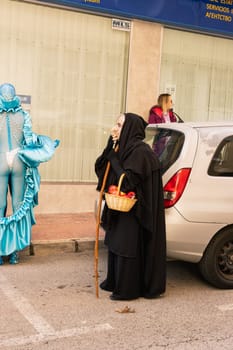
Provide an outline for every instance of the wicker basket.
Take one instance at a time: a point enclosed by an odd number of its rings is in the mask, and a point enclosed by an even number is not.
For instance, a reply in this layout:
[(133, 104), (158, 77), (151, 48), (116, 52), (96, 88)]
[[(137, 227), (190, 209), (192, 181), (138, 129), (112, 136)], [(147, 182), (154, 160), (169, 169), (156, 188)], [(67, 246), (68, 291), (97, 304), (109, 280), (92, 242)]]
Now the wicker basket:
[(106, 203), (109, 209), (115, 210), (123, 212), (127, 212), (131, 210), (135, 203), (136, 203), (137, 199), (124, 197), (119, 195), (122, 182), (125, 174), (122, 174), (120, 177), (118, 184), (118, 191), (116, 195), (107, 193), (105, 193), (105, 197)]

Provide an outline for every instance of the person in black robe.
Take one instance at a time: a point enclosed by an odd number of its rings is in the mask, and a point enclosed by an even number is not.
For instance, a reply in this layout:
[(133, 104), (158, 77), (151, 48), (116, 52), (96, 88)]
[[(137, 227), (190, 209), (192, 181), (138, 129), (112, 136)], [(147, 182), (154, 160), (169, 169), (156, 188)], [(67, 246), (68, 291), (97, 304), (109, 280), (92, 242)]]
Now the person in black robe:
[[(108, 161), (111, 165), (105, 188), (107, 192), (110, 185), (117, 185), (121, 173), (125, 174), (120, 191), (127, 192), (132, 191), (136, 193), (137, 202), (129, 212), (123, 212), (112, 210), (105, 205), (101, 219), (101, 224), (105, 231), (105, 243), (108, 248), (108, 263), (107, 278), (99, 285), (103, 289), (113, 293), (109, 296), (113, 300), (131, 300), (139, 297), (156, 298), (165, 292), (166, 286), (166, 238), (162, 180), (159, 160), (150, 147), (143, 141), (145, 137), (145, 129), (147, 124), (143, 118), (133, 113), (125, 113), (118, 118), (116, 126), (113, 128), (106, 147), (95, 163), (95, 169), (98, 179), (97, 191), (101, 189), (104, 175)], [(115, 142), (118, 146), (118, 151), (114, 150)]]

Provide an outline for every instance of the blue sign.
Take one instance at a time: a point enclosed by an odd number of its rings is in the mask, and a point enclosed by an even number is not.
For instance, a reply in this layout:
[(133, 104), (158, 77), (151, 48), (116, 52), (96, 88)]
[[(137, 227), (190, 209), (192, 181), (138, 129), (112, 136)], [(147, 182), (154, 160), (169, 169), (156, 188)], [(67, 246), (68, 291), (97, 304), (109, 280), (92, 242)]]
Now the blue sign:
[(207, 32), (224, 36), (233, 37), (233, 0), (40, 0), (37, 2), (61, 5), (96, 12), (101, 12), (119, 16), (126, 18), (135, 18), (144, 20), (153, 21), (169, 25), (174, 27), (187, 28), (201, 32)]

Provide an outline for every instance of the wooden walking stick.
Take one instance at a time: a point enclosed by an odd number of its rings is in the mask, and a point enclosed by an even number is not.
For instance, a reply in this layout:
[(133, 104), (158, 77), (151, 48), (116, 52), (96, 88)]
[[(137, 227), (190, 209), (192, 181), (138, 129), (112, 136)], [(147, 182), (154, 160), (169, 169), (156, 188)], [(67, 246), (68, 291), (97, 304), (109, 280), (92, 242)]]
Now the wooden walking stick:
[[(96, 294), (97, 299), (99, 296), (98, 274), (98, 261), (99, 241), (99, 231), (101, 216), (101, 211), (103, 195), (106, 183), (107, 178), (109, 173), (110, 167), (110, 160), (107, 164), (105, 171), (103, 180), (101, 188), (99, 195), (99, 199), (97, 211), (96, 222), (96, 231), (95, 250), (95, 278)], [(115, 148), (115, 152), (117, 152), (118, 148), (118, 144)], [(114, 147), (116, 145), (113, 145), (113, 149)]]

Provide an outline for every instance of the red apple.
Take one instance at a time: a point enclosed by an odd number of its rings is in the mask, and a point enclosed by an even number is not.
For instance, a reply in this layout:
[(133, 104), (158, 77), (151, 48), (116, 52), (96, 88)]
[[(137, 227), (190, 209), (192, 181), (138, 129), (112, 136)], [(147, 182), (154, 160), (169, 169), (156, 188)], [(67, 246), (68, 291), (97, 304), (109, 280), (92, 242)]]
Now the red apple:
[(118, 188), (116, 185), (110, 185), (108, 189), (108, 193), (111, 194), (115, 194), (113, 195), (117, 194)]
[(132, 199), (135, 198), (136, 195), (135, 192), (131, 191), (126, 194), (127, 197)]

